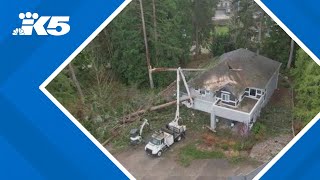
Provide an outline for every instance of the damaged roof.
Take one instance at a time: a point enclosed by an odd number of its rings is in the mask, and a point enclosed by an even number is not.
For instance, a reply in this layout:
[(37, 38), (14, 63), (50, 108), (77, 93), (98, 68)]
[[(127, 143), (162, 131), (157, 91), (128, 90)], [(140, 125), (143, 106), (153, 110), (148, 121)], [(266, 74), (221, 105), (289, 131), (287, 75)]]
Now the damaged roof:
[(222, 88), (226, 88), (232, 93), (237, 96), (241, 95), (247, 87), (253, 87), (263, 89), (265, 88), (269, 80), (272, 76), (279, 68), (282, 64), (278, 62), (245, 49), (239, 49), (224, 54), (220, 56), (218, 64), (212, 68), (206, 71), (190, 81), (189, 84), (191, 87), (198, 88), (202, 88), (211, 91), (216, 91)]

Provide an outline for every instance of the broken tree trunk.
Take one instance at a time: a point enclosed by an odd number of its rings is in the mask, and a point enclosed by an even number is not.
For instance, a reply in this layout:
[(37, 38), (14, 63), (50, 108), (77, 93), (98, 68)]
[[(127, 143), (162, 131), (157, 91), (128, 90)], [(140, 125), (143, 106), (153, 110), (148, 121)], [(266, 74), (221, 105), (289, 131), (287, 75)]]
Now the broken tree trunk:
[[(164, 104), (159, 105), (144, 109), (137, 111), (123, 117), (121, 121), (118, 122), (121, 123), (129, 123), (134, 121), (138, 118), (134, 118), (137, 116), (145, 113), (151, 111), (153, 111), (165, 108), (169, 106), (173, 105), (177, 103), (177, 100), (169, 102), (168, 102)], [(184, 101), (189, 100), (189, 97), (185, 97), (180, 99), (180, 102)]]
[(291, 39), (290, 48), (290, 52), (288, 61), (287, 65), (287, 69), (290, 69), (292, 62), (293, 58), (294, 50), (295, 43), (293, 39)]
[(142, 0), (139, 0), (140, 4), (140, 8), (141, 14), (142, 25), (144, 40), (146, 54), (146, 58), (148, 70), (149, 79), (150, 83), (150, 87), (153, 89), (154, 88), (154, 84), (152, 76), (151, 68), (152, 68), (151, 66), (149, 50), (148, 45), (146, 31), (145, 21), (144, 17), (143, 4)]

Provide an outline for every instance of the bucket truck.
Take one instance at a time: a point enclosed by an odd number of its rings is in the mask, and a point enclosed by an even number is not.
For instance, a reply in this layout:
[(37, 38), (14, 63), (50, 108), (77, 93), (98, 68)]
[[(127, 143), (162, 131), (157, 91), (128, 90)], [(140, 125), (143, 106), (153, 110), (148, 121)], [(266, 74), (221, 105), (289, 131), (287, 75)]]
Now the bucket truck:
[(176, 103), (177, 107), (174, 120), (169, 123), (163, 128), (160, 129), (162, 130), (157, 131), (153, 134), (151, 139), (145, 147), (145, 151), (150, 155), (154, 155), (160, 157), (164, 151), (166, 151), (171, 145), (185, 137), (186, 127), (185, 125), (181, 125), (179, 124), (180, 116), (179, 105), (180, 107), (180, 80), (182, 79), (187, 92), (189, 97), (188, 104), (187, 106), (193, 107), (193, 100), (190, 94), (190, 93), (185, 77), (181, 68), (179, 67), (180, 68), (176, 69), (177, 75), (177, 90), (176, 95), (177, 100)]

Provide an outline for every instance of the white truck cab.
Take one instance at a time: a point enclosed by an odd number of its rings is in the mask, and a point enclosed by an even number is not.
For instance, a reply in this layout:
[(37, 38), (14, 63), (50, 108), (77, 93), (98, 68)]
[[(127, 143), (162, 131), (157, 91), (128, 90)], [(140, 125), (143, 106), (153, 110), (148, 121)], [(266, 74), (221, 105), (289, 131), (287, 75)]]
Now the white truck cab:
[(151, 139), (145, 147), (145, 152), (146, 150), (147, 154), (159, 156), (159, 157), (161, 156), (163, 151), (164, 151), (174, 143), (174, 136), (166, 132), (162, 131), (159, 131), (153, 134)]

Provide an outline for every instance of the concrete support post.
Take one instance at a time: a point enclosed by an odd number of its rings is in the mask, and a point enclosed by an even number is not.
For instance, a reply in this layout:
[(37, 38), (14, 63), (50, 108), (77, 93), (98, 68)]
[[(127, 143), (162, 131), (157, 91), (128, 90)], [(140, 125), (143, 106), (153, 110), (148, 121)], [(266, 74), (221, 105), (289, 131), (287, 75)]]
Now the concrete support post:
[(211, 115), (210, 118), (211, 116), (210, 122), (211, 120), (210, 125), (212, 130), (215, 130), (216, 126), (216, 117), (214, 113), (212, 112), (211, 111)]

